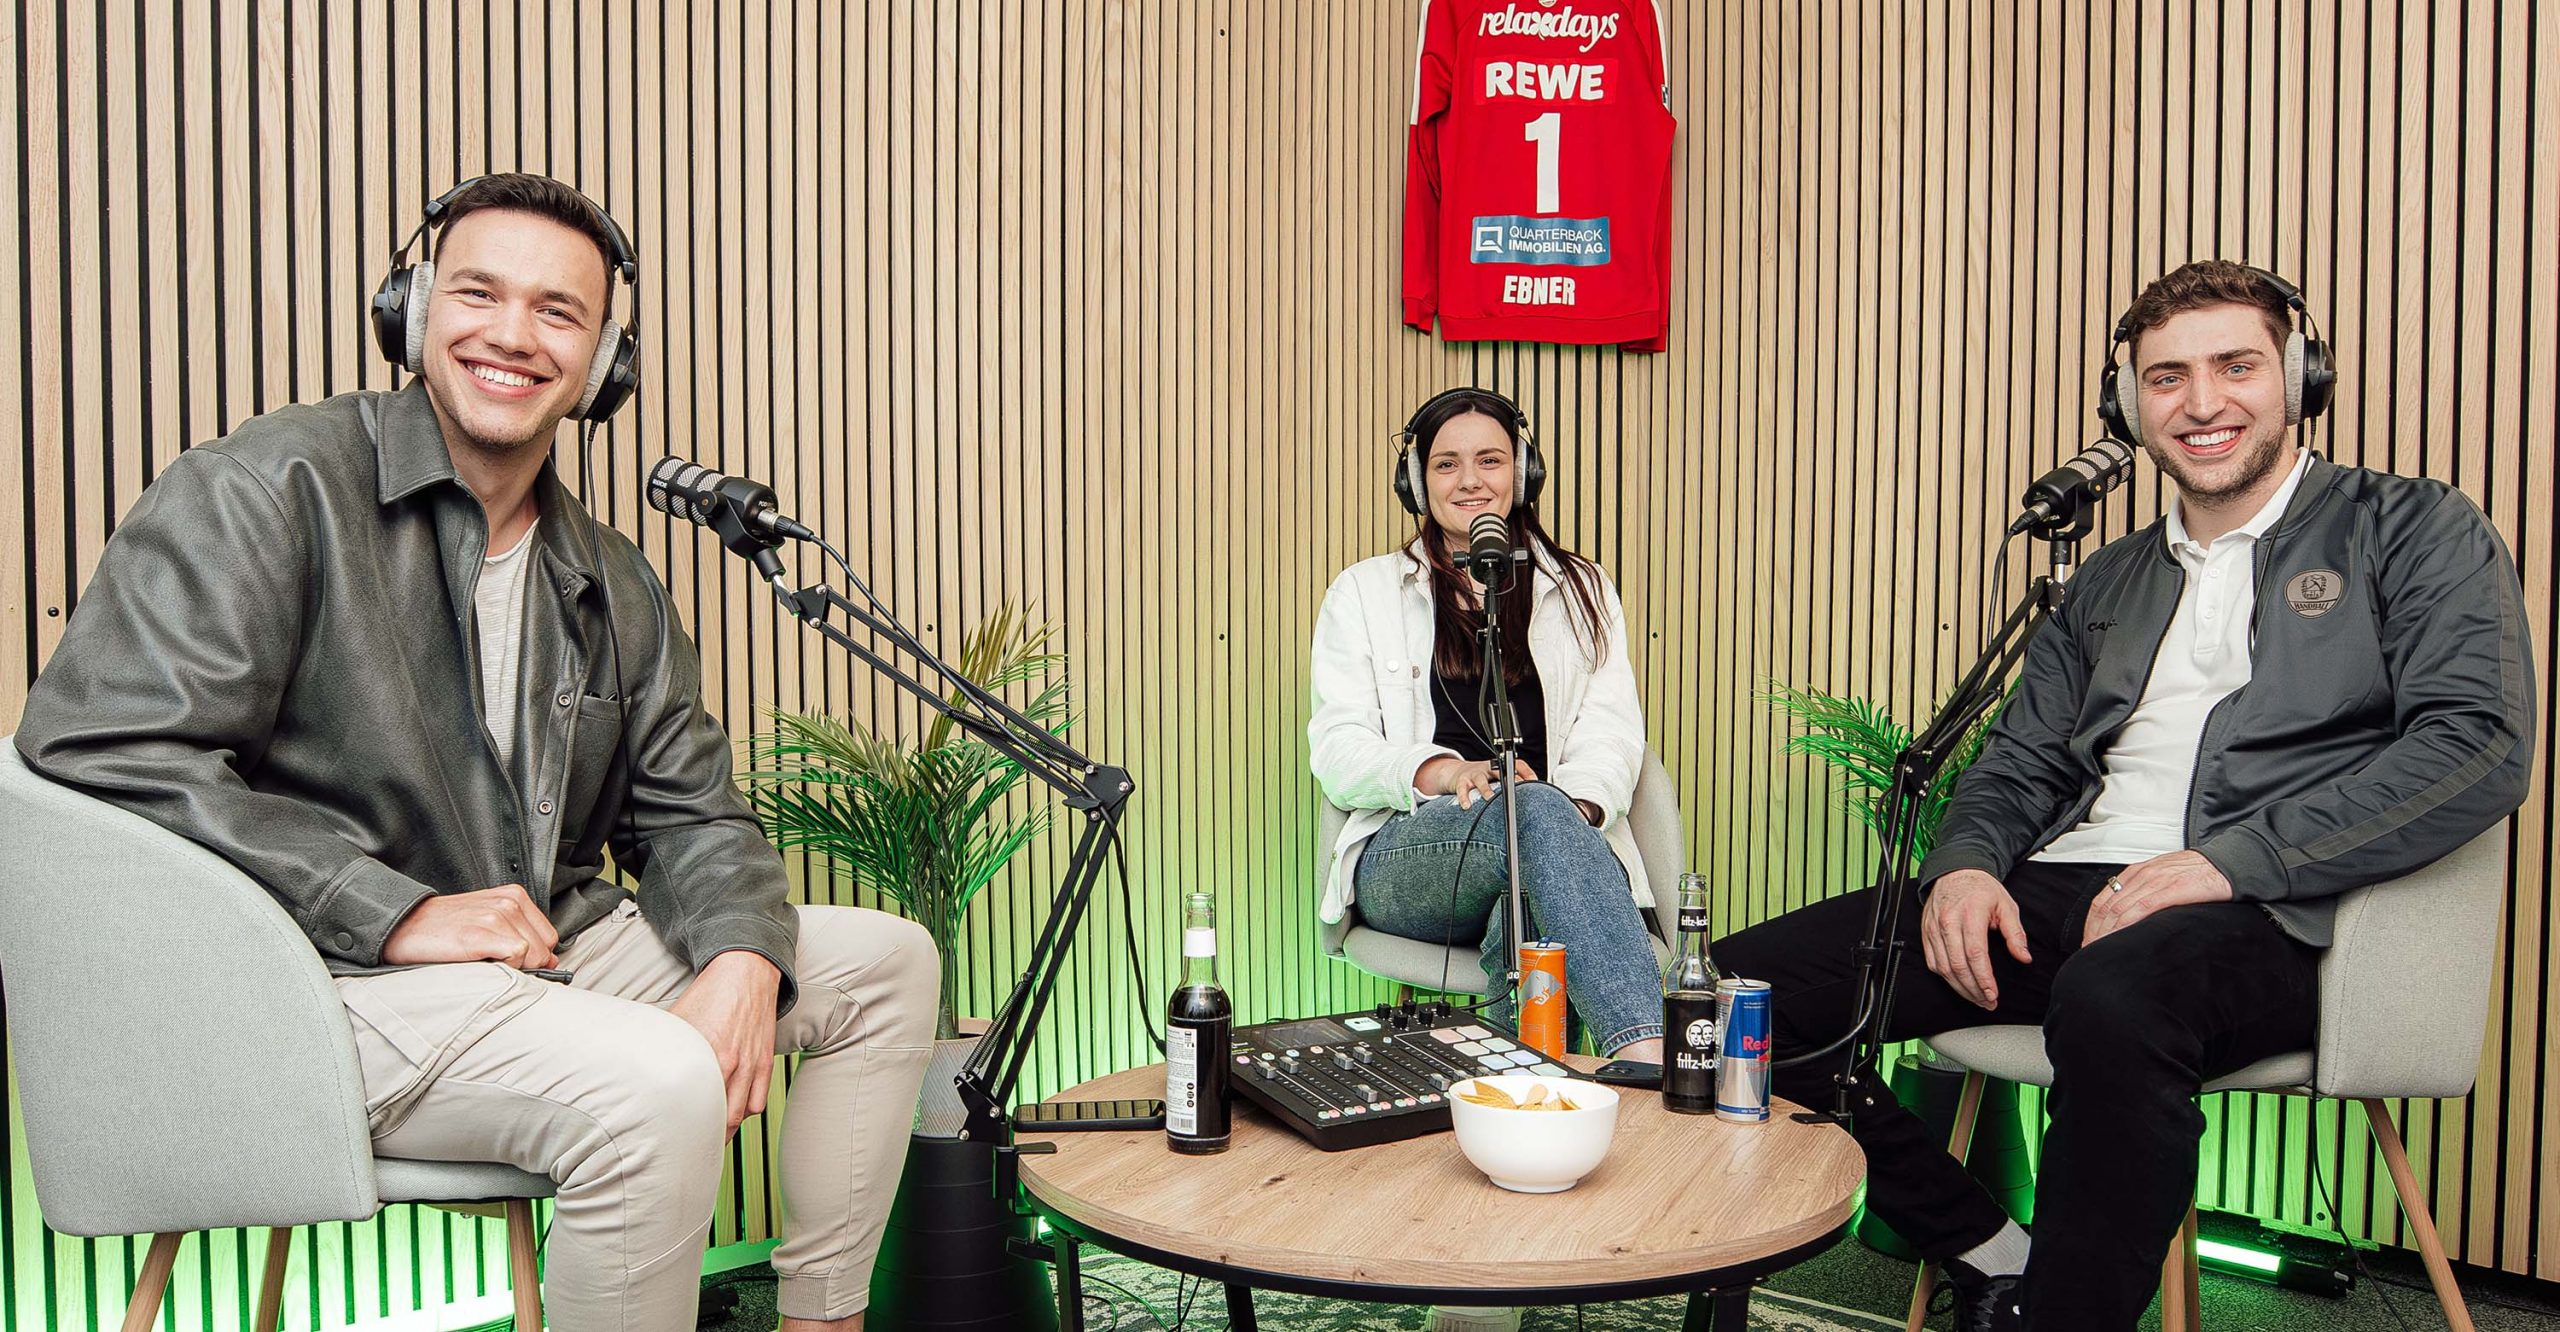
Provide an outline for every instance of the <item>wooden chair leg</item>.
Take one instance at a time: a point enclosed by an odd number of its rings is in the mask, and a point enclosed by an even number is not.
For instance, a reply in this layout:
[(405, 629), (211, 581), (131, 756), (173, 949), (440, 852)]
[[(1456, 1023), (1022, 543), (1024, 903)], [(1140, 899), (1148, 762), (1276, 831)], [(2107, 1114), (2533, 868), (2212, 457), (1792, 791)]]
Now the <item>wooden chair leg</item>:
[(1970, 1145), (1986, 1087), (1986, 1076), (1968, 1069), (1947, 1145), (1949, 1154), (1961, 1162), (1969, 1162)]
[(503, 1204), (507, 1225), (511, 1280), (515, 1311), (515, 1326), (518, 1332), (541, 1332), (543, 1321), (537, 1264), (538, 1235), (531, 1200), (511, 1198)]
[(2162, 1332), (2201, 1332), (2197, 1239), (2198, 1215), (2191, 1204), (2164, 1257), (2161, 1272), (2159, 1325)]
[(257, 1332), (276, 1332), (281, 1318), (286, 1272), (291, 1248), (292, 1230), (287, 1227), (269, 1228), (264, 1269), (259, 1286), (255, 1320), (251, 1325)]
[[(1969, 1150), (1985, 1088), (1985, 1078), (1983, 1074), (1968, 1069), (1961, 1092), (1955, 1118), (1948, 1140), (1948, 1152), (1960, 1162), (1969, 1160)], [(1937, 1275), (1936, 1266), (1924, 1261), (1917, 1272), (1906, 1324), (1906, 1332), (1922, 1332)]]
[(2183, 1264), (2189, 1311), (2189, 1332), (2202, 1332), (2202, 1314), (2200, 1268), (2200, 1230), (2198, 1214), (2191, 1202), (2186, 1229)]
[(2384, 1103), (2378, 1098), (2363, 1098), (2358, 1101), (2364, 1107), (2370, 1127), (2388, 1167), (2402, 1211), (2411, 1224), (2431, 1284), (2452, 1332), (2474, 1332), (2474, 1326), (2405, 1150), (2404, 1145)]
[(1906, 1324), (1906, 1332), (1923, 1332), (1929, 1304), (1934, 1289), (1937, 1270), (1934, 1264), (1923, 1261), (1918, 1267)]
[(124, 1332), (148, 1332), (158, 1318), (178, 1248), (185, 1232), (162, 1232), (153, 1237), (130, 1298), (122, 1327)]

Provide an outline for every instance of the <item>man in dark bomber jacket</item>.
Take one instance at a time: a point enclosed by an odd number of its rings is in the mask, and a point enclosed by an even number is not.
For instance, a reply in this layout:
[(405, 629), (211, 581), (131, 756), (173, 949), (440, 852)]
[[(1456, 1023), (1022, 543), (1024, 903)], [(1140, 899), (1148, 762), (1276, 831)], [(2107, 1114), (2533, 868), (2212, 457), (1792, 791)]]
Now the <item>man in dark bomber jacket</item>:
[[(508, 1163), (558, 1181), (544, 1292), (549, 1325), (571, 1332), (671, 1332), (696, 1326), (702, 1252), (731, 1131), (764, 1103), (776, 1053), (801, 1052), (780, 1153), (788, 1211), (774, 1261), (787, 1332), (858, 1330), (933, 1031), (939, 959), (920, 927), (877, 911), (793, 904), (783, 865), (732, 785), (730, 741), (703, 706), (697, 656), (665, 592), (632, 542), (596, 524), (557, 478), (550, 447), (564, 417), (587, 412), (620, 333), (608, 322), (617, 234), (594, 204), (558, 181), (504, 174), (451, 195), (432, 267), (413, 270), (404, 389), (280, 409), (178, 457), (131, 508), (26, 705), (16, 743), (31, 769), (134, 811), (223, 855), (275, 896), (329, 967), (350, 1017), (377, 1155)], [(603, 875), (607, 851), (641, 882), (639, 899)]]
[[(2179, 493), (2161, 519), (2100, 549), (2070, 582), (2065, 607), (2030, 642), (2018, 686), (1943, 819), (1903, 933), (1928, 969), (1903, 968), (1886, 1038), (1897, 1040), (1990, 1022), (2041, 1023), (2055, 1075), (2032, 1242), (1866, 1068), (1853, 1130), (1870, 1161), (1869, 1205), (1956, 1284), (1958, 1328), (2106, 1332), (2135, 1327), (2194, 1190), (2202, 1083), (2313, 1041), (2317, 967), (2339, 893), (2419, 869), (2507, 817), (2527, 793), (2534, 693), (2516, 566), (2496, 533), (2466, 496), (2437, 482), (2333, 465), (2288, 438), (2304, 409), (2288, 307), (2267, 276), (2234, 264), (2204, 261), (2154, 282), (2127, 313), (2124, 418)], [(1719, 941), (1712, 952), (1725, 973), (1771, 981), (1778, 1046), (1809, 1049), (1847, 1030), (1855, 998), (1850, 946), (1866, 932), (1871, 889), (1816, 903)], [(1832, 1066), (1780, 1070), (1779, 1095), (1826, 1104)]]

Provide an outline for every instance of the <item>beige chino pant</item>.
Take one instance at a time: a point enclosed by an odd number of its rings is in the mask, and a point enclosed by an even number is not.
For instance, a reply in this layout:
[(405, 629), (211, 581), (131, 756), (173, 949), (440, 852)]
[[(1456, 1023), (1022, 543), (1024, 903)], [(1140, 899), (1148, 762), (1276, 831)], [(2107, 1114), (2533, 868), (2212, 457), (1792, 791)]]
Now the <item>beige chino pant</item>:
[[(726, 1150), (726, 1098), (710, 1046), (690, 1025), (666, 1012), (692, 975), (629, 902), (560, 950), (571, 984), (549, 983), (498, 963), (444, 964), (335, 982), (352, 1018), (376, 1154), (401, 1159), (502, 1161), (558, 1182), (544, 1290), (548, 1324), (565, 1332), (671, 1332), (696, 1326), (700, 1263)], [(777, 1024), (777, 1054), (801, 1053), (782, 1127), (783, 1236), (773, 1255), (783, 1315), (830, 1320), (864, 1310), (879, 1238), (900, 1176), (918, 1089), (932, 1044), (939, 962), (927, 933), (907, 920), (867, 909), (799, 906), (798, 1002)]]

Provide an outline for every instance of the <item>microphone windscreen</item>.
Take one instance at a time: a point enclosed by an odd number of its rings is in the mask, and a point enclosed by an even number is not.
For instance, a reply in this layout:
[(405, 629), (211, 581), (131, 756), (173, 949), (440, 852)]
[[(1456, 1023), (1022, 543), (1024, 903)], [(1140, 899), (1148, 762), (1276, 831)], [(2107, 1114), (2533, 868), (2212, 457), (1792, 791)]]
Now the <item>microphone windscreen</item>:
[(646, 483), (646, 501), (651, 507), (689, 521), (702, 521), (698, 496), (719, 479), (719, 475), (697, 464), (671, 456), (663, 458), (653, 466)]

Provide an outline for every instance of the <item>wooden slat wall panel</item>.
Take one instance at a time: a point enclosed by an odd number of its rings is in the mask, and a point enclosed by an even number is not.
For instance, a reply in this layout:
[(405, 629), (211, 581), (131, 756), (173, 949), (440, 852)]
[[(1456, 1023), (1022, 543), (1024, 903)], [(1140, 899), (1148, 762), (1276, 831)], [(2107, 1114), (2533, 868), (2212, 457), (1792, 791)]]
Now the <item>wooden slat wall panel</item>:
[[(0, 415), (22, 438), (0, 500), (23, 539), (0, 541), (0, 730), (11, 724), (118, 515), (174, 453), (277, 404), (391, 382), (356, 314), (423, 199), (465, 173), (518, 167), (563, 174), (606, 201), (643, 251), (644, 389), (590, 452), (564, 442), (564, 471), (657, 564), (702, 643), (708, 699), (739, 730), (765, 706), (824, 707), (884, 725), (915, 717), (886, 687), (795, 632), (715, 547), (637, 503), (639, 476), (665, 452), (771, 479), (789, 508), (843, 543), (886, 598), (945, 642), (1006, 597), (1057, 620), (1079, 689), (1079, 743), (1138, 775), (1129, 828), (1135, 919), (1104, 895), (1028, 1072), (1035, 1093), (1150, 1057), (1133, 1013), (1158, 1002), (1179, 892), (1220, 893), (1230, 984), (1247, 1019), (1338, 1010), (1379, 991), (1315, 950), (1311, 783), (1303, 776), (1304, 646), (1326, 581), (1407, 530), (1383, 492), (1386, 437), (1429, 390), (1469, 379), (1519, 394), (1550, 452), (1552, 525), (1618, 575), (1654, 738), (1683, 789), (1697, 860), (1720, 880), (1722, 929), (1858, 883), (1873, 852), (1751, 694), (1770, 678), (1873, 694), (1909, 716), (1944, 688), (2027, 570), (1986, 590), (1990, 528), (2024, 479), (2079, 443), (2103, 330), (2143, 279), (2191, 256), (2223, 252), (2297, 274), (2341, 350), (2347, 381), (2319, 444), (2343, 460), (2444, 477), (2480, 500), (2522, 560), (2540, 660), (2553, 657), (2552, 453), (2560, 403), (2560, 97), (2530, 57), (2560, 41), (2553, 5), (1905, 3), (1667, 6), (1680, 151), (1670, 354), (1437, 343), (1396, 326), (1403, 124), (1417, 5), (1281, 0), (562, 0), (59, 4), (0, 20), (0, 287)], [(2474, 1097), (2406, 1110), (2439, 1221), (2464, 1261), (2560, 1277), (2550, 1142), (2548, 780), (2520, 817), (2493, 1032)], [(2269, 1098), (2216, 1098), (2203, 1199), (2300, 1221), (2322, 1216), (2314, 1158), (2355, 1233), (2405, 1239), (2353, 1115)], [(335, 1325), (503, 1283), (492, 1228), (404, 1207), (377, 1223), (317, 1227), (296, 1282), (295, 1326)], [(78, 1324), (118, 1304), (138, 1251), (42, 1230), (11, 1122), (11, 1187), (0, 1195), (0, 1301), (15, 1325)], [(987, 895), (961, 954), (972, 1009), (993, 1007), (1063, 860), (1063, 828)], [(181, 1261), (173, 1326), (237, 1327), (256, 1247), (224, 1234)], [(773, 1232), (771, 1123), (736, 1145), (713, 1241)], [(2103, 532), (2150, 520), (2163, 493), (2147, 474)], [(799, 863), (813, 899), (872, 900)], [(1152, 976), (1136, 986), (1116, 936), (1133, 926)]]

